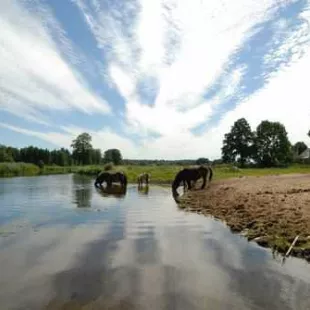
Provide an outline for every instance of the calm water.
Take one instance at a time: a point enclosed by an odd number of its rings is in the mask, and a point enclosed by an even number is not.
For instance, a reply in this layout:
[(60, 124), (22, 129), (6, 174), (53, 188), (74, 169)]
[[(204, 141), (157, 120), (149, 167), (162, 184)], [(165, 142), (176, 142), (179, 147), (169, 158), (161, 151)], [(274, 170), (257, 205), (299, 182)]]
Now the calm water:
[(138, 192), (137, 186), (129, 184), (125, 197), (105, 196), (94, 188), (93, 179), (71, 175), (0, 179), (0, 310), (9, 309), (310, 309), (310, 266), (306, 261), (290, 258), (282, 266), (280, 257), (273, 257), (270, 251), (248, 242), (240, 236), (231, 234), (224, 224), (206, 217), (180, 211), (171, 196), (170, 188), (151, 186), (148, 193)]

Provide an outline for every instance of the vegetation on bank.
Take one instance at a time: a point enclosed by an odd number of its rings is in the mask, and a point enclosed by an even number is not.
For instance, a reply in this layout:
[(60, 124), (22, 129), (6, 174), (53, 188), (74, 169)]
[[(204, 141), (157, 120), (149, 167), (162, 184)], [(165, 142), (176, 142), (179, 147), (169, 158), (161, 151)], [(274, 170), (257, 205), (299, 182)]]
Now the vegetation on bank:
[(16, 163), (12, 163), (6, 162), (4, 163), (0, 163), (0, 177), (24, 176), (28, 176), (37, 175), (40, 173), (40, 168), (37, 166), (33, 164), (20, 162)]
[[(117, 166), (109, 164), (103, 165), (73, 166), (66, 166), (64, 167), (55, 165), (49, 166), (45, 166), (41, 168), (33, 164), (23, 163), (0, 163), (0, 177), (25, 176), (74, 173), (87, 175), (94, 177), (99, 173), (104, 170), (110, 165), (110, 170), (115, 171), (121, 171), (125, 172), (130, 183), (135, 183), (138, 175), (143, 172), (147, 172), (151, 174), (150, 183), (155, 183), (159, 184), (166, 183), (171, 183), (178, 171), (182, 169), (183, 166), (177, 165), (150, 165), (146, 166), (142, 165), (123, 165)], [(220, 164), (213, 166), (214, 174), (214, 179), (222, 179), (246, 176), (258, 176), (284, 174), (299, 173), (310, 173), (310, 165), (295, 164), (285, 168), (251, 168), (241, 169), (231, 165)]]
[(102, 154), (100, 149), (95, 149), (91, 142), (92, 136), (85, 132), (80, 134), (71, 142), (72, 151), (62, 148), (58, 150), (43, 149), (31, 146), (20, 149), (8, 146), (0, 145), (0, 176), (14, 176), (63, 173), (79, 173), (94, 176), (106, 168), (109, 163), (113, 163), (112, 170), (123, 170), (128, 176), (129, 182), (135, 182), (138, 175), (143, 172), (151, 173), (151, 182), (160, 183), (170, 183), (178, 171), (184, 167), (203, 164), (211, 164), (215, 171), (215, 179), (256, 175), (295, 173), (309, 173), (310, 158), (298, 157), (308, 148), (304, 141), (299, 141), (293, 146), (290, 142), (284, 125), (278, 122), (262, 121), (257, 127), (255, 131), (252, 130), (246, 119), (242, 118), (235, 121), (230, 131), (223, 136), (222, 158), (211, 161), (205, 157), (188, 160), (134, 160), (124, 159), (120, 150), (114, 148), (108, 149)]

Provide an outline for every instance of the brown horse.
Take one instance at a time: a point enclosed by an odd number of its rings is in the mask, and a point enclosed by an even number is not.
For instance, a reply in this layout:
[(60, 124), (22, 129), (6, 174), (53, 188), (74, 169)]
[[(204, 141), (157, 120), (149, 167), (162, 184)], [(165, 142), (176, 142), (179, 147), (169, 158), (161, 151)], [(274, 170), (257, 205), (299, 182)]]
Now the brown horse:
[(198, 179), (202, 178), (203, 179), (203, 183), (201, 187), (201, 189), (205, 188), (206, 182), (210, 182), (212, 179), (213, 175), (213, 171), (211, 167), (208, 167), (200, 166), (198, 167), (184, 168), (176, 174), (175, 178), (172, 184), (172, 189), (173, 197), (175, 197), (179, 196), (177, 189), (181, 184), (182, 183), (185, 189), (186, 183), (189, 190), (192, 188), (192, 181), (196, 183)]
[(144, 182), (147, 186), (149, 184), (150, 176), (150, 174), (148, 173), (143, 172), (145, 173), (140, 174), (137, 178), (138, 187), (141, 187), (143, 184)]
[(106, 182), (107, 188), (111, 188), (113, 182), (119, 182), (123, 188), (127, 186), (127, 176), (122, 172), (109, 172), (103, 171), (105, 172), (101, 172), (97, 177), (94, 184), (97, 187), (102, 187), (102, 183), (105, 182)]

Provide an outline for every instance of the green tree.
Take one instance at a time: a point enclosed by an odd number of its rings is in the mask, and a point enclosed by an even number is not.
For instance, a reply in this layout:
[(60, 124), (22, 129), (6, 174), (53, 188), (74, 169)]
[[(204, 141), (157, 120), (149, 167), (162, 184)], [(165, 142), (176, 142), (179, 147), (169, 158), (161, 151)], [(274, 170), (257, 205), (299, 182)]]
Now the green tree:
[(13, 162), (14, 160), (12, 154), (9, 152), (7, 147), (3, 145), (0, 145), (0, 162)]
[(122, 155), (120, 151), (121, 150), (115, 149), (109, 149), (104, 152), (104, 162), (112, 162), (116, 165), (118, 165), (122, 163)]
[(300, 155), (303, 152), (308, 148), (306, 144), (302, 141), (298, 141), (300, 142), (295, 143), (293, 147), (293, 150), (296, 155)]
[(75, 139), (74, 139), (71, 145), (73, 149), (72, 155), (75, 160), (76, 160), (78, 164), (83, 164), (81, 165), (89, 164), (90, 158), (90, 153), (92, 149), (92, 145), (91, 142), (92, 138), (91, 137), (88, 133), (85, 132), (81, 134)]
[(233, 162), (238, 161), (242, 168), (249, 159), (250, 159), (253, 154), (253, 134), (251, 130), (250, 126), (245, 118), (239, 118), (233, 125), (230, 132), (225, 134), (223, 142), (222, 153), (222, 157), (224, 162)]
[(202, 158), (198, 158), (196, 161), (196, 164), (199, 165), (208, 164), (210, 162), (208, 158), (206, 158), (200, 157)]
[(257, 163), (264, 167), (268, 167), (281, 165), (289, 163), (292, 159), (292, 150), (291, 145), (288, 138), (286, 129), (285, 129), (284, 125), (278, 122), (272, 122), (265, 120), (260, 123), (257, 128), (255, 135), (255, 139), (256, 159)]
[(101, 154), (101, 150), (99, 149), (93, 149), (91, 153), (92, 161), (93, 164), (100, 164), (101, 162), (102, 157)]

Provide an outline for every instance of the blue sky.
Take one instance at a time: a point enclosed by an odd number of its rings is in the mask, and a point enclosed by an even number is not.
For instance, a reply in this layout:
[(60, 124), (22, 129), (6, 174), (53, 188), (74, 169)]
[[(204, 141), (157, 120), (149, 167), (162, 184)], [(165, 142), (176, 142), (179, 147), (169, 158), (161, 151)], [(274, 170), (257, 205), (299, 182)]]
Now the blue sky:
[(109, 148), (120, 148), (125, 158), (165, 158), (170, 159), (206, 157), (213, 158), (219, 157), (224, 134), (229, 131), (234, 121), (241, 117), (247, 118), (253, 129), (264, 119), (283, 122), (292, 142), (302, 140), (308, 143), (307, 133), (310, 128), (310, 104), (309, 81), (310, 55), (309, 51), (310, 27), (310, 2), (305, 0), (290, 1), (272, 0), (257, 1), (253, 0), (220, 1), (182, 0), (153, 1), (149, 0), (122, 1), (106, 0), (64, 0), (60, 1), (34, 0), (0, 0), (0, 143), (21, 147), (31, 144), (49, 148), (70, 147), (71, 140), (85, 130), (93, 136), (93, 146), (105, 150)]

